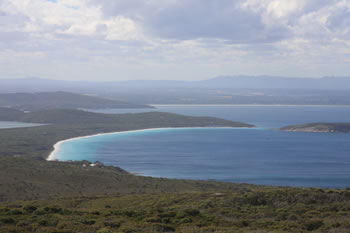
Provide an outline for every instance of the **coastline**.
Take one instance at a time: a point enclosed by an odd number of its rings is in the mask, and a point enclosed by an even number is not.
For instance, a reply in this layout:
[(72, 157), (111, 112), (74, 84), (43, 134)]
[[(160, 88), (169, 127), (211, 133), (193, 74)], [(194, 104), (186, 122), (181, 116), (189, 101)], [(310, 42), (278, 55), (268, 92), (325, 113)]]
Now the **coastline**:
[(59, 141), (53, 145), (53, 150), (48, 156), (45, 161), (61, 161), (57, 158), (55, 158), (56, 153), (59, 151), (61, 145), (66, 142), (88, 138), (99, 136), (108, 135), (119, 134), (123, 134), (135, 132), (141, 132), (157, 130), (163, 130), (172, 129), (170, 130), (179, 129), (226, 129), (258, 129), (255, 127), (168, 127), (164, 128), (155, 128), (143, 129), (133, 130), (121, 131), (106, 133), (100, 133), (91, 135), (76, 137), (63, 140)]

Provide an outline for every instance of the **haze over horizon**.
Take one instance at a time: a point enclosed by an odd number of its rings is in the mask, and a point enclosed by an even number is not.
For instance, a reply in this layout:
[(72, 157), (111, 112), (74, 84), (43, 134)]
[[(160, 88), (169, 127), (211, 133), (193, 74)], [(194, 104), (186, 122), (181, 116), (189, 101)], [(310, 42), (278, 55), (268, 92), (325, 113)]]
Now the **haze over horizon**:
[(204, 80), (223, 75), (266, 75), (292, 77), (309, 77), (342, 76), (349, 77), (350, 65), (350, 0), (239, 0), (235, 1), (223, 0), (218, 1), (204, 0), (126, 0), (4, 0), (0, 0), (0, 79), (13, 79), (29, 77), (37, 77), (60, 80), (110, 81), (133, 80), (184, 80), (189, 81)]

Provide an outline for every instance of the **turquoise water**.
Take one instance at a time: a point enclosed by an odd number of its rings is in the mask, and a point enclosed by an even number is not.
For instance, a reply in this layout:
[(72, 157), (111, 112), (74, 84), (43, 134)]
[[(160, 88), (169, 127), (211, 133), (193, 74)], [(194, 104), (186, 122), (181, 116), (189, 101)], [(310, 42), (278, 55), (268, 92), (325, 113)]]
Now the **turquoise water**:
[(4, 121), (0, 121), (0, 129), (14, 128), (29, 127), (41, 126), (43, 124), (28, 123), (18, 122)]
[(250, 123), (257, 124), (261, 128), (253, 129), (206, 128), (200, 129), (159, 129), (151, 131), (140, 131), (118, 134), (111, 134), (71, 141), (63, 144), (57, 156), (62, 160), (77, 159), (87, 159), (91, 161), (101, 161), (109, 165), (114, 165), (138, 174), (148, 176), (161, 177), (227, 181), (260, 184), (290, 186), (335, 187), (343, 188), (350, 186), (350, 134), (340, 134), (287, 132), (283, 132), (273, 129), (281, 126), (298, 123), (317, 121), (337, 122), (350, 120), (350, 107), (322, 107), (248, 106), (161, 106), (160, 110), (192, 115), (205, 115), (220, 116), (227, 119), (244, 121)]

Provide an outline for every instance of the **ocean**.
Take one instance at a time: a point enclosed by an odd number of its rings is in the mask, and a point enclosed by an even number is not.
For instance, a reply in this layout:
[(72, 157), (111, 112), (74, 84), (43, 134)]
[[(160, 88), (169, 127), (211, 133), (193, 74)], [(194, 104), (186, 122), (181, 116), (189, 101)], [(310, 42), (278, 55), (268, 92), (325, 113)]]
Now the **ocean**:
[[(204, 128), (160, 129), (103, 135), (64, 142), (56, 154), (56, 158), (63, 160), (81, 160), (100, 161), (106, 164), (120, 167), (130, 172), (146, 176), (186, 179), (212, 180), (256, 184), (284, 186), (319, 187), (345, 188), (350, 186), (350, 134), (340, 133), (318, 133), (284, 132), (277, 129), (283, 126), (311, 122), (350, 122), (350, 107), (344, 106), (181, 106), (157, 105), (155, 111), (160, 111), (199, 116), (213, 116), (258, 125), (256, 129)], [(141, 112), (146, 110), (116, 110), (110, 109), (100, 111), (110, 113)]]

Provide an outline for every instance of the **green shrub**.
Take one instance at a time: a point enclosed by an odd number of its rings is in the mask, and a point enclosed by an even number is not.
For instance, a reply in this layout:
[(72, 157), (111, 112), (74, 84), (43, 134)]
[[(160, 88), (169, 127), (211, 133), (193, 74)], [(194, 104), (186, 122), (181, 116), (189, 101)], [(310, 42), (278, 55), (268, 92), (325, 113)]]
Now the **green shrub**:
[(107, 228), (102, 228), (98, 230), (97, 233), (112, 233), (114, 232)]
[(304, 225), (306, 230), (311, 231), (312, 231), (319, 229), (322, 225), (323, 227), (323, 221), (319, 220), (311, 220), (307, 222)]
[(94, 211), (90, 213), (93, 215), (99, 216), (100, 214), (100, 212), (98, 211)]
[(5, 224), (15, 224), (16, 222), (13, 218), (9, 217), (4, 217), (6, 218), (0, 218), (0, 223)]
[(32, 213), (37, 210), (37, 207), (36, 207), (32, 205), (27, 205), (22, 209), (25, 211), (29, 213)]
[(106, 222), (103, 224), (107, 227), (115, 228), (119, 228), (121, 225), (121, 223), (117, 222)]
[(156, 231), (159, 232), (174, 232), (176, 231), (174, 227), (167, 225), (162, 224), (158, 224), (157, 226), (156, 224)]
[(23, 213), (21, 210), (15, 209), (11, 211), (10, 214), (13, 215), (22, 215)]
[(84, 219), (86, 220), (82, 220), (81, 223), (87, 225), (93, 225), (97, 222), (94, 220)]
[(37, 223), (41, 226), (48, 226), (49, 224), (47, 220), (41, 220)]

